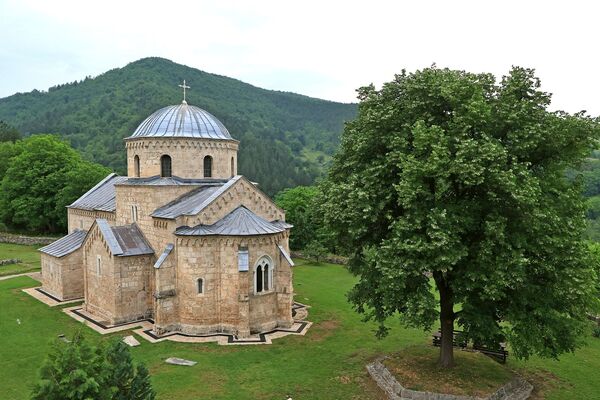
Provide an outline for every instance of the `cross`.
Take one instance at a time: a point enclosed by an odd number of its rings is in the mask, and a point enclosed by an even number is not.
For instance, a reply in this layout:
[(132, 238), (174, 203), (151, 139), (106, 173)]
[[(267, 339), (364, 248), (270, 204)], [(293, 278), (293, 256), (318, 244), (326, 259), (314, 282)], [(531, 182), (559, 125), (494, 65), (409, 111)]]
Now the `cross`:
[(183, 80), (183, 84), (181, 85), (177, 85), (182, 88), (183, 88), (183, 102), (186, 102), (186, 88), (188, 89), (191, 87), (187, 86), (186, 87), (186, 82), (187, 81)]

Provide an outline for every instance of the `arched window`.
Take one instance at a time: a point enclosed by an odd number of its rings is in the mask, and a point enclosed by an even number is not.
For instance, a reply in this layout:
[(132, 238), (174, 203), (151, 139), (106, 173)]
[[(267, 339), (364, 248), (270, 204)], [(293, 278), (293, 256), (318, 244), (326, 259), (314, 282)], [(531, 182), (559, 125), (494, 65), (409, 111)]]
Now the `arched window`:
[(203, 280), (202, 278), (198, 278), (196, 283), (197, 285), (197, 290), (198, 294), (202, 294), (204, 290)]
[(139, 156), (137, 155), (135, 155), (134, 160), (134, 176), (136, 177), (140, 177), (140, 163)]
[(232, 178), (235, 174), (234, 157), (231, 157), (231, 176)]
[(255, 269), (254, 279), (255, 287), (255, 293), (261, 293), (270, 291), (273, 287), (273, 265), (271, 260), (268, 256), (263, 256), (257, 263)]
[(213, 161), (211, 156), (206, 156), (205, 155), (203, 164), (204, 172), (204, 177), (206, 178), (208, 178), (212, 177), (212, 161)]
[(163, 155), (161, 158), (161, 176), (164, 177), (170, 177), (172, 176), (171, 157), (168, 155)]

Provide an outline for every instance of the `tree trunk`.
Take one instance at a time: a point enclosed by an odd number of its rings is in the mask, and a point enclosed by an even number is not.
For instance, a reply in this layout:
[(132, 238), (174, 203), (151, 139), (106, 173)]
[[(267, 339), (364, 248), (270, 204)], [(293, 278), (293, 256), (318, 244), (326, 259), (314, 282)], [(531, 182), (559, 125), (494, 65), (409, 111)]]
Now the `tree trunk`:
[(452, 290), (449, 286), (448, 283), (441, 273), (433, 274), (440, 296), (440, 313), (441, 337), (440, 356), (437, 364), (442, 368), (450, 368), (454, 367), (453, 340), (454, 323), (455, 315), (453, 309), (454, 303)]

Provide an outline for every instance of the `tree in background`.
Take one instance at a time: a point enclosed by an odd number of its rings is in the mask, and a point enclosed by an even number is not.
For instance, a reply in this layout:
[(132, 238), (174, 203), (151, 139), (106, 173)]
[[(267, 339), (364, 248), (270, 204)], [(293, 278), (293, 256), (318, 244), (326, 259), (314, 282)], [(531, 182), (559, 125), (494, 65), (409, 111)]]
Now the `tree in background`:
[(299, 250), (303, 249), (310, 243), (316, 239), (320, 225), (317, 221), (316, 208), (314, 201), (318, 191), (317, 187), (311, 186), (300, 186), (290, 189), (284, 189), (275, 196), (275, 203), (280, 207), (284, 209), (286, 213), (286, 221), (294, 226), (293, 233), (290, 237), (290, 247), (295, 250)]
[[(455, 324), (460, 325), (469, 339), (482, 344), (494, 344), (507, 339), (517, 357), (536, 355), (555, 357), (578, 346), (586, 324), (586, 314), (594, 301), (594, 274), (586, 244), (582, 240), (585, 209), (578, 180), (567, 180), (564, 169), (576, 166), (588, 155), (599, 132), (597, 121), (583, 115), (547, 111), (551, 95), (540, 91), (540, 83), (531, 69), (515, 68), (498, 84), (491, 74), (475, 74), (432, 67), (410, 74), (403, 72), (377, 92), (372, 85), (359, 90), (359, 117), (347, 125), (327, 179), (322, 185), (322, 209), (328, 228), (351, 255), (349, 267), (361, 279), (348, 296), (358, 312), (380, 323), (379, 335), (386, 335), (385, 319), (400, 313), (407, 324), (430, 329), (438, 317), (442, 333), (439, 365), (446, 368), (454, 365), (452, 341)], [(431, 273), (440, 299), (436, 302), (427, 273)]]
[(82, 160), (81, 156), (66, 143), (51, 135), (36, 135), (7, 146), (0, 147), (0, 151), (12, 155), (8, 162), (0, 162), (0, 167), (5, 168), (0, 185), (0, 220), (10, 228), (41, 232), (56, 232), (66, 230), (67, 214), (64, 207), (75, 200), (109, 173), (108, 169)]
[(14, 127), (0, 120), (0, 142), (15, 142), (21, 138), (20, 132)]
[(40, 374), (41, 380), (33, 387), (32, 400), (62, 400), (66, 399), (79, 400), (155, 400), (155, 393), (151, 386), (147, 369), (141, 364), (135, 366), (131, 358), (128, 347), (120, 341), (114, 342), (106, 348), (94, 348), (87, 343), (81, 334), (77, 333), (71, 342), (58, 341), (54, 344), (52, 352), (42, 367)]

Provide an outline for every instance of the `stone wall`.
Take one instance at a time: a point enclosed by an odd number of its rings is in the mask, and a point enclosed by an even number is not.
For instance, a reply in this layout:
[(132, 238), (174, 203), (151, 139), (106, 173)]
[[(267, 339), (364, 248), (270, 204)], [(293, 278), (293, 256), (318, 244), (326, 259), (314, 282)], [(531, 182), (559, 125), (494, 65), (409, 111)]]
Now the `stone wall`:
[[(118, 271), (115, 268), (115, 261), (97, 226), (95, 226), (88, 234), (87, 238), (83, 245), (84, 251), (84, 298), (85, 302), (84, 309), (98, 319), (109, 325), (114, 324), (116, 319), (116, 284), (115, 277)], [(98, 271), (97, 264), (97, 259), (100, 259), (100, 271)]]
[(143, 256), (114, 257), (115, 275), (114, 281), (116, 290), (114, 318), (114, 323), (119, 323), (138, 320), (153, 317), (154, 270), (152, 267), (155, 261), (153, 254)]
[(40, 237), (21, 235), (3, 232), (0, 232), (0, 243), (5, 243), (23, 245), (47, 245), (57, 240), (59, 238), (53, 237)]
[[(250, 334), (250, 332), (267, 330), (277, 327), (290, 327), (293, 322), (291, 312), (293, 287), (291, 268), (286, 261), (282, 262), (277, 244), (287, 245), (287, 236), (283, 234), (249, 237), (224, 237), (178, 238), (177, 245), (177, 273), (178, 329), (186, 333), (196, 334), (221, 331), (234, 333), (242, 337)], [(274, 263), (273, 288), (269, 294), (254, 294), (254, 267), (263, 255), (269, 256)], [(240, 246), (247, 247), (249, 254), (249, 272), (238, 272), (238, 251)], [(197, 288), (197, 279), (203, 279), (203, 293), (199, 294)]]
[(150, 216), (153, 211), (195, 188), (195, 186), (182, 185), (166, 186), (142, 185), (115, 185), (116, 191), (116, 225), (124, 225), (134, 223), (131, 207), (133, 206), (137, 207), (137, 221), (135, 221), (152, 247), (158, 255), (162, 252), (167, 243), (173, 243), (174, 240), (173, 233), (176, 227), (174, 221), (154, 218)]
[(126, 140), (128, 173), (128, 177), (136, 177), (134, 159), (137, 154), (140, 161), (140, 177), (156, 176), (161, 174), (160, 158), (164, 155), (170, 155), (172, 162), (172, 175), (184, 178), (204, 178), (204, 168), (203, 161), (205, 156), (211, 156), (213, 160), (212, 165), (212, 178), (229, 178), (237, 174), (237, 161), (238, 141), (232, 140), (220, 140), (185, 138), (144, 138)]
[(52, 295), (64, 301), (84, 297), (83, 267), (82, 263), (83, 259), (83, 252), (81, 248), (61, 258), (54, 257), (41, 252), (41, 263), (42, 289)]
[(68, 220), (68, 232), (71, 233), (76, 229), (83, 230), (89, 230), (96, 219), (101, 218), (107, 220), (110, 225), (115, 225), (115, 212), (95, 211), (84, 210), (72, 208), (68, 208), (67, 214)]
[[(85, 302), (85, 310), (104, 321), (109, 325), (117, 324), (151, 317), (153, 313), (154, 271), (152, 267), (155, 260), (154, 255), (126, 256), (112, 256), (98, 228), (94, 226), (84, 244), (85, 282), (84, 288)], [(98, 269), (98, 259), (100, 259), (100, 268)]]

